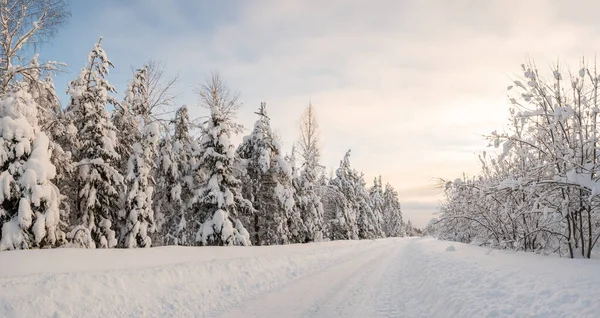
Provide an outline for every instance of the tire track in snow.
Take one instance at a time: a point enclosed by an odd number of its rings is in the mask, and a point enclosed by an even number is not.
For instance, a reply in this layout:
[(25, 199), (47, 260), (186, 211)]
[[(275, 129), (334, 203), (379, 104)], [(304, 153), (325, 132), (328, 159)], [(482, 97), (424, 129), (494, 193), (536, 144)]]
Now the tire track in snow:
[(321, 271), (305, 277), (301, 280), (289, 284), (271, 293), (263, 295), (244, 305), (222, 313), (222, 317), (370, 317), (375, 310), (371, 308), (376, 302), (379, 286), (385, 278), (384, 274), (398, 254), (406, 242), (401, 240), (391, 240), (377, 241), (373, 248), (334, 264)]
[(405, 305), (405, 301), (407, 297), (406, 288), (404, 280), (405, 271), (410, 265), (410, 259), (404, 250), (406, 246), (403, 246), (403, 251), (395, 253), (394, 258), (389, 263), (386, 270), (387, 274), (381, 282), (380, 287), (380, 293), (376, 300), (376, 306), (374, 314), (368, 316), (370, 317), (402, 317), (406, 310)]
[[(362, 263), (361, 266), (354, 270), (346, 271), (345, 279), (340, 280), (339, 283), (329, 289), (326, 294), (319, 295), (320, 301), (314, 304), (312, 308), (303, 314), (304, 317), (371, 317), (373, 311), (371, 306), (377, 301), (381, 281), (385, 279), (384, 275), (387, 269), (394, 258), (393, 256), (398, 253), (398, 246), (390, 245), (384, 247), (369, 257), (363, 257), (358, 260), (354, 260), (348, 264), (343, 264), (356, 268), (355, 266)], [(343, 271), (342, 265), (328, 269), (328, 272), (335, 271)]]

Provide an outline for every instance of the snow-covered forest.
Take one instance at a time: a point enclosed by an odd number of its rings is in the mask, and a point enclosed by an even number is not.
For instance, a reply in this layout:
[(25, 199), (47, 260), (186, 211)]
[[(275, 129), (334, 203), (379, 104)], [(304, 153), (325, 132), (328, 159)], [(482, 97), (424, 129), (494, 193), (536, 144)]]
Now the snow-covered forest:
[[(416, 234), (410, 223), (404, 224), (397, 191), (380, 177), (369, 181), (351, 165), (351, 152), (344, 153), (332, 176), (320, 161), (319, 127), (315, 108), (309, 104), (300, 122), (298, 142), (288, 149), (284, 149), (272, 129), (267, 104), (256, 105), (256, 124), (247, 130), (236, 122), (236, 112), (241, 105), (240, 95), (229, 89), (217, 72), (197, 84), (198, 105), (175, 105), (173, 79), (166, 78), (159, 64), (149, 62), (133, 72), (129, 85), (118, 90), (110, 84), (110, 69), (129, 65), (113, 65), (103, 47), (110, 39), (91, 40), (87, 62), (66, 88), (53, 86), (53, 77), (65, 67), (60, 62), (43, 62), (43, 50), (37, 50), (36, 44), (50, 40), (69, 17), (67, 2), (60, 0), (4, 0), (0, 6), (0, 160), (0, 250), (61, 247), (128, 248), (173, 245), (203, 246), (246, 245), (270, 245), (335, 240), (371, 239)], [(574, 231), (590, 212), (583, 210), (571, 218)], [(190, 118), (190, 107), (203, 107), (206, 117)], [(58, 97), (66, 89), (70, 101), (62, 106)], [(235, 134), (245, 134), (239, 146), (232, 142)], [(581, 192), (582, 204), (592, 203)], [(587, 154), (589, 142), (583, 146)], [(570, 199), (576, 192), (567, 193)]]
[(580, 68), (573, 70), (561, 69), (558, 64), (546, 75), (540, 73), (533, 62), (522, 65), (522, 77), (516, 80), (508, 89), (510, 108), (509, 122), (505, 131), (493, 131), (487, 138), (497, 150), (479, 155), (482, 173), (473, 177), (466, 176), (444, 184), (446, 199), (442, 205), (440, 219), (432, 221), (427, 230), (442, 239), (543, 253), (557, 253), (571, 258), (580, 257), (590, 258), (600, 236), (600, 150), (598, 126), (600, 75), (595, 64), (591, 65), (582, 59)]

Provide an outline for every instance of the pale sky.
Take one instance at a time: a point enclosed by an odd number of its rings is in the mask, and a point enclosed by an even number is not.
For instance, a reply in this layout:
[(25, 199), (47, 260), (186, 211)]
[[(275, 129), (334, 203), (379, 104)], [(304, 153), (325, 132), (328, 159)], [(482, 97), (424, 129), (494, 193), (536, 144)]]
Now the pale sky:
[(131, 76), (131, 67), (139, 67), (150, 58), (165, 62), (169, 73), (180, 75), (178, 104), (190, 104), (192, 117), (203, 115), (205, 110), (197, 108), (193, 89), (206, 79), (212, 69), (219, 71), (232, 90), (240, 92), (244, 105), (238, 120), (250, 130), (256, 117), (253, 113), (264, 100), (267, 104), (273, 127), (281, 136), (287, 151), (298, 137), (298, 119), (310, 100), (315, 107), (322, 130), (323, 164), (335, 170), (347, 149), (352, 149), (352, 166), (366, 174), (369, 186), (374, 176), (381, 175), (399, 191), (405, 219), (411, 219), (416, 226), (425, 226), (442, 196), (434, 187), (436, 178), (454, 179), (464, 172), (474, 175), (478, 170), (477, 154), (488, 144), (481, 136), (502, 127), (509, 113), (505, 90), (529, 56), (545, 71), (559, 58), (562, 65), (577, 69), (579, 57), (593, 58), (600, 41), (599, 3), (595, 1), (542, 1), (538, 0), (458, 1), (392, 0), (262, 1), (132, 0), (84, 1), (72, 1), (72, 19), (49, 44), (42, 47), (40, 58), (69, 63), (69, 71), (56, 77), (56, 88), (61, 93), (86, 62), (87, 54), (99, 37), (104, 36), (103, 46), (116, 67), (108, 79), (122, 92)]

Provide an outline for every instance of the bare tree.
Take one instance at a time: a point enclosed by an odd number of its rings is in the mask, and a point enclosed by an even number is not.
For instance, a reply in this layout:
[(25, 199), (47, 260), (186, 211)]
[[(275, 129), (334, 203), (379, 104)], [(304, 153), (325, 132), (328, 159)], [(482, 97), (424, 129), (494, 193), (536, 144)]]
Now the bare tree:
[(243, 130), (243, 126), (234, 122), (233, 120), (236, 116), (237, 112), (242, 105), (239, 100), (239, 93), (233, 92), (227, 87), (218, 72), (213, 71), (205, 84), (201, 85), (196, 91), (200, 98), (199, 105), (208, 109), (212, 112), (216, 111), (221, 119), (228, 124), (234, 133), (239, 133)]
[(25, 47), (32, 46), (35, 51), (38, 44), (42, 43), (56, 34), (58, 28), (66, 23), (71, 15), (68, 9), (68, 0), (0, 0), (0, 94), (4, 94), (12, 81), (20, 76), (26, 76), (33, 69), (40, 71), (49, 71), (58, 70), (60, 64), (51, 62), (40, 64), (31, 62), (36, 58), (27, 57)]
[(167, 112), (169, 108), (174, 106), (175, 102), (179, 95), (174, 93), (173, 91), (176, 84), (179, 80), (179, 75), (175, 75), (174, 77), (167, 78), (166, 71), (166, 65), (162, 62), (154, 60), (150, 60), (145, 64), (146, 74), (145, 79), (146, 83), (148, 103), (149, 107), (148, 112), (153, 115), (161, 115), (157, 112)]
[[(310, 172), (311, 177), (316, 177), (318, 168), (320, 168), (319, 162), (321, 154), (320, 143), (320, 131), (315, 112), (311, 102), (302, 115), (300, 121), (300, 131), (299, 150), (302, 160), (302, 164), (305, 170)], [(312, 182), (315, 179), (311, 179)]]

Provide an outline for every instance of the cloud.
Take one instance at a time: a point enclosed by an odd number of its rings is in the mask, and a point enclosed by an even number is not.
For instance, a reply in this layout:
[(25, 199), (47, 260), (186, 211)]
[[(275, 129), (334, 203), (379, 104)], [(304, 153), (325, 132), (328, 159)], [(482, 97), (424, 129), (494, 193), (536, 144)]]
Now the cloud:
[[(72, 51), (75, 69), (79, 69), (96, 35), (104, 35), (107, 51), (119, 68), (110, 76), (123, 89), (129, 76), (129, 67), (138, 65), (150, 57), (166, 61), (171, 74), (181, 74), (181, 103), (195, 104), (192, 88), (203, 81), (211, 70), (219, 70), (233, 89), (241, 91), (245, 106), (239, 115), (241, 122), (250, 128), (255, 119), (254, 112), (261, 101), (266, 101), (274, 127), (288, 149), (297, 137), (298, 118), (310, 100), (315, 105), (322, 129), (323, 163), (335, 169), (347, 149), (352, 148), (352, 165), (366, 173), (368, 179), (380, 174), (406, 196), (406, 203), (427, 200), (428, 204), (411, 208), (416, 210), (433, 209), (440, 198), (428, 191), (434, 177), (453, 178), (465, 171), (476, 175), (478, 163), (474, 154), (484, 149), (487, 142), (480, 136), (502, 127), (508, 114), (505, 90), (523, 62), (530, 56), (537, 59), (542, 70), (559, 56), (562, 63), (577, 67), (579, 58), (600, 43), (596, 28), (596, 10), (581, 9), (588, 4), (600, 8), (599, 4), (589, 0), (578, 6), (557, 1), (482, 1), (474, 0), (444, 1), (381, 1), (376, 4), (358, 0), (304, 1), (251, 1), (218, 2), (139, 0), (129, 2), (77, 3), (71, 30), (59, 42), (57, 52)], [(203, 111), (192, 107), (192, 114), (198, 116)]]

